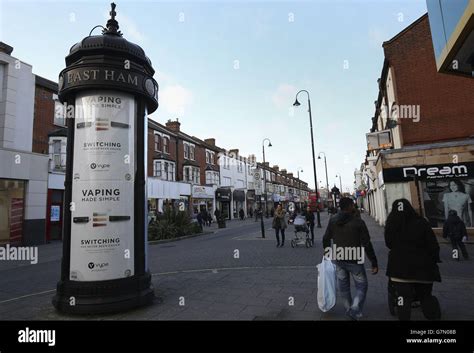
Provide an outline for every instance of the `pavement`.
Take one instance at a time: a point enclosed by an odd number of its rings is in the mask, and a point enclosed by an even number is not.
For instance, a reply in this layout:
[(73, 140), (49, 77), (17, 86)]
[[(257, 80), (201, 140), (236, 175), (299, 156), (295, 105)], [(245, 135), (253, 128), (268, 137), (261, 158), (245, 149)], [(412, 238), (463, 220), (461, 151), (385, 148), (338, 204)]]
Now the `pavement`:
[[(315, 248), (300, 247), (292, 248), (289, 240), (294, 236), (292, 226), (287, 228), (287, 239), (284, 248), (276, 248), (276, 242), (270, 219), (265, 219), (266, 239), (261, 238), (260, 223), (252, 219), (227, 221), (227, 228), (219, 229), (214, 225), (206, 230), (207, 234), (174, 242), (149, 245), (149, 266), (152, 276), (156, 299), (152, 305), (118, 314), (86, 316), (69, 316), (57, 312), (50, 303), (60, 276), (61, 242), (39, 246), (39, 260), (37, 265), (15, 261), (0, 261), (0, 320), (215, 320), (346, 320), (340, 299), (332, 310), (326, 313), (320, 311), (317, 304), (317, 265), (322, 259), (322, 236), (329, 218), (326, 213), (321, 213), (322, 229), (315, 228)], [(442, 277), (442, 283), (435, 283), (433, 293), (440, 301), (444, 320), (474, 320), (474, 302), (471, 297), (474, 292), (474, 260), (456, 262), (451, 257), (451, 247), (440, 242), (443, 263), (439, 264)], [(371, 275), (368, 263), (367, 268), (369, 284), (363, 320), (395, 320), (388, 312), (387, 297), (387, 279), (385, 272), (388, 252), (383, 241), (383, 228), (377, 225), (372, 218), (363, 213), (363, 218), (367, 223), (380, 266), (378, 275)], [(420, 309), (413, 309), (413, 320), (424, 320)], [(474, 246), (469, 244), (468, 251), (474, 257)]]

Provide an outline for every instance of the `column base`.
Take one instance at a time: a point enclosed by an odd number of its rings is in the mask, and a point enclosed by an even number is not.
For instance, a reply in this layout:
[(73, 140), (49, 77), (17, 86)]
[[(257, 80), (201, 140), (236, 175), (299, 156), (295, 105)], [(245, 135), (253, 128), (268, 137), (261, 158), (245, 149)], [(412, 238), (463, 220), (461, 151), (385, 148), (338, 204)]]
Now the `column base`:
[(154, 297), (154, 291), (151, 281), (151, 275), (147, 273), (139, 277), (135, 276), (117, 280), (92, 282), (60, 281), (57, 286), (57, 292), (52, 301), (53, 305), (60, 313), (85, 315), (86, 314), (109, 314), (121, 312), (133, 309), (138, 307), (152, 304)]

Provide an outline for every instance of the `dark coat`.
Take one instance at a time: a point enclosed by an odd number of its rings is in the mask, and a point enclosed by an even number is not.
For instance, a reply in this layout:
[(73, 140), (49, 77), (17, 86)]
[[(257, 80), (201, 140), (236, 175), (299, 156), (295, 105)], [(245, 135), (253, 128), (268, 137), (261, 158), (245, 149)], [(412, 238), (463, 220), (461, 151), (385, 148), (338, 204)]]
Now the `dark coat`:
[(362, 219), (358, 218), (353, 214), (341, 211), (339, 213), (330, 219), (325, 233), (323, 237), (323, 247), (324, 249), (331, 246), (331, 239), (337, 247), (343, 248), (364, 247), (365, 252), (370, 261), (371, 261), (372, 267), (378, 267), (377, 260), (366, 224)]
[(314, 226), (315, 224), (315, 217), (313, 212), (310, 211), (305, 213), (305, 219), (307, 223), (309, 223), (310, 226)]
[(406, 224), (403, 232), (397, 231), (387, 225), (385, 231), (385, 240), (386, 246), (390, 249), (388, 257), (387, 271), (386, 272), (387, 276), (392, 277), (410, 280), (433, 281), (441, 282), (441, 277), (437, 263), (440, 262), (439, 255), (440, 248), (435, 235), (429, 223), (423, 217), (416, 217)]
[(449, 237), (450, 239), (459, 240), (466, 236), (467, 238), (467, 231), (464, 223), (459, 216), (455, 215), (450, 215), (446, 221), (443, 228), (443, 237), (445, 238)]

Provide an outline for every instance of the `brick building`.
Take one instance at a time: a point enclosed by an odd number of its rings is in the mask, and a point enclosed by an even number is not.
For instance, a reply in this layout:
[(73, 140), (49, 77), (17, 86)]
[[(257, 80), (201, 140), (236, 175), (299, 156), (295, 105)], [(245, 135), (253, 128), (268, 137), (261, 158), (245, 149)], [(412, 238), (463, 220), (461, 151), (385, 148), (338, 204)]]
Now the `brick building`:
[(367, 188), (364, 205), (380, 224), (384, 225), (393, 201), (398, 198), (407, 198), (421, 215), (425, 216), (434, 228), (441, 229), (449, 209), (456, 209), (468, 227), (474, 226), (474, 210), (472, 202), (474, 198), (474, 101), (472, 97), (474, 90), (474, 79), (438, 73), (435, 62), (428, 16), (424, 15), (393, 38), (383, 44), (385, 56), (381, 77), (378, 81), (379, 89), (371, 130), (367, 135), (367, 144), (368, 148), (363, 176), (363, 181)]

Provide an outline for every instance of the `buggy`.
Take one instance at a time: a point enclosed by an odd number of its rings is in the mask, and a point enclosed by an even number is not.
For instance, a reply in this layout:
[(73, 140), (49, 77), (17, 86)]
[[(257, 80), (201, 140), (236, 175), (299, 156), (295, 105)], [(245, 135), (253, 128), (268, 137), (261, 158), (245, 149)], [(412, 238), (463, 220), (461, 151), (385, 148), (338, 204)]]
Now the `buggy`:
[(293, 224), (295, 237), (291, 241), (291, 245), (293, 248), (299, 245), (304, 245), (308, 248), (312, 246), (311, 240), (309, 236), (309, 229), (303, 216), (297, 216), (293, 219), (290, 219), (289, 224)]

